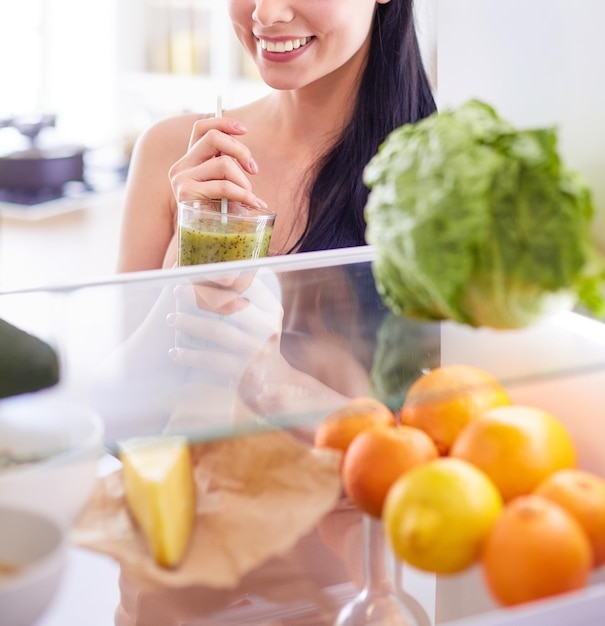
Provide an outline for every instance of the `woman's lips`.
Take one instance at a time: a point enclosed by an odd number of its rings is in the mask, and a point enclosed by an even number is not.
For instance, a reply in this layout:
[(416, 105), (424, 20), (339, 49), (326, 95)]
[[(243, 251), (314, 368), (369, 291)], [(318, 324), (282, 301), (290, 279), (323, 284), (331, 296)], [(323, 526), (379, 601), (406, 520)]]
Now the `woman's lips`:
[(262, 56), (272, 61), (285, 61), (293, 59), (303, 53), (305, 49), (315, 37), (303, 37), (288, 39), (271, 40), (258, 37)]

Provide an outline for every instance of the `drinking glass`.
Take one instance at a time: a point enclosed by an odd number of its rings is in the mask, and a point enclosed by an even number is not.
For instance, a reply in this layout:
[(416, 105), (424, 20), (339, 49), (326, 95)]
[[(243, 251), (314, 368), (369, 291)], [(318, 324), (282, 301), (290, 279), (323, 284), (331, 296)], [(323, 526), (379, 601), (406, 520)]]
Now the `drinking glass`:
[(180, 202), (178, 206), (178, 266), (186, 266), (234, 260), (253, 259), (267, 256), (276, 215), (272, 212), (233, 201), (219, 200), (194, 200)]
[(338, 615), (334, 626), (430, 626), (430, 620), (421, 605), (411, 596), (398, 588), (394, 589), (388, 578), (385, 563), (385, 547), (382, 521), (365, 513), (362, 518), (364, 571), (363, 588), (356, 597), (342, 607)]

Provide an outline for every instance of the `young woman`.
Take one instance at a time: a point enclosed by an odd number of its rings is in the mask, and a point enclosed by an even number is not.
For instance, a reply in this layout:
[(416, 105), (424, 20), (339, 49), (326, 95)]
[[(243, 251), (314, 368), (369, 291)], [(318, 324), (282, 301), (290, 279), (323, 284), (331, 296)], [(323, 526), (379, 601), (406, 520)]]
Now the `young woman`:
[(172, 267), (176, 260), (175, 230), (178, 200), (223, 197), (271, 209), (278, 214), (270, 248), (270, 255), (363, 245), (365, 228), (363, 212), (368, 192), (362, 181), (363, 170), (389, 132), (404, 123), (416, 121), (434, 112), (435, 105), (421, 59), (414, 25), (413, 0), (228, 0), (229, 13), (239, 41), (255, 62), (261, 77), (274, 90), (266, 97), (233, 110), (220, 118), (189, 114), (168, 118), (152, 126), (140, 137), (133, 154), (127, 186), (118, 268), (120, 272)]

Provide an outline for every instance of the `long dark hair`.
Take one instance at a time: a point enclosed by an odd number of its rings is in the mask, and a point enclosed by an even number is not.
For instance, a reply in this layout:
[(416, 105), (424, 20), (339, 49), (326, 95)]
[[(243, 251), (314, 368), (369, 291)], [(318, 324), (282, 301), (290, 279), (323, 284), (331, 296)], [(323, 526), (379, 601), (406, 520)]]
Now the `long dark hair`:
[(350, 122), (334, 146), (323, 157), (314, 180), (310, 182), (308, 216), (304, 231), (291, 250), (300, 252), (365, 245), (365, 230), (364, 209), (369, 193), (362, 180), (363, 169), (390, 132), (405, 123), (415, 122), (433, 113), (436, 107), (422, 61), (414, 25), (413, 0), (391, 0), (385, 4), (378, 4), (372, 29), (370, 48), (367, 65), (361, 79), (359, 91)]

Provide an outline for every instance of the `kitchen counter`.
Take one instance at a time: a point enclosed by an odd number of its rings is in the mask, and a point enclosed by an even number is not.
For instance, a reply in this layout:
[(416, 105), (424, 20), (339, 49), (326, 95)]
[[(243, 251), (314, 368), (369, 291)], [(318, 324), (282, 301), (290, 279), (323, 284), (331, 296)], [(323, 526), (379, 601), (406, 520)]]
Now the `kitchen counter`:
[(85, 281), (113, 274), (117, 263), (120, 224), (123, 194), (122, 187), (114, 190), (93, 193), (79, 200), (72, 200), (59, 206), (46, 209), (3, 209), (0, 205), (0, 292), (15, 289)]

